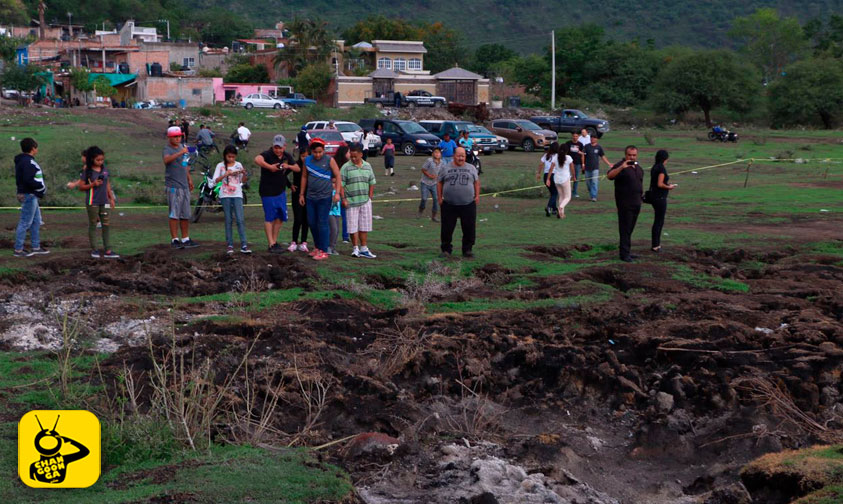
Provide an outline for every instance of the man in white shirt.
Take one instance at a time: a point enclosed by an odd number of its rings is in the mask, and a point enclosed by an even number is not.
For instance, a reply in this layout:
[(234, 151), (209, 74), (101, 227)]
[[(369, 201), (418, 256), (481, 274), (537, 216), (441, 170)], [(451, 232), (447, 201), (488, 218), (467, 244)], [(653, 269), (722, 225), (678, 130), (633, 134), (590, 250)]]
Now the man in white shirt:
[(240, 122), (238, 127), (236, 131), (237, 134), (238, 144), (244, 148), (247, 148), (249, 140), (251, 136), (251, 131), (247, 128), (243, 122)]

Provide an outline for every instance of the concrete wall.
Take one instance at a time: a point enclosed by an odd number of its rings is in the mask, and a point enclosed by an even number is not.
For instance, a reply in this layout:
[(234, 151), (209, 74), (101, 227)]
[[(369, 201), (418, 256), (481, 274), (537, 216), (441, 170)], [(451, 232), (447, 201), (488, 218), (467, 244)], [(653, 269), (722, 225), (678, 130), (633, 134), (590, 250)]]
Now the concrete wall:
[[(274, 84), (251, 84), (229, 83), (224, 83), (222, 78), (211, 78), (214, 98), (219, 102), (225, 101), (226, 90), (234, 90), (236, 96), (237, 92), (244, 97), (253, 93), (264, 93), (270, 95), (278, 95), (279, 86)], [(285, 88), (281, 91), (286, 92), (287, 88)]]
[(170, 63), (176, 63), (182, 66), (184, 58), (194, 58), (194, 68), (198, 70), (200, 62), (200, 53), (198, 45), (193, 43), (167, 42), (156, 42), (158, 43), (143, 42), (140, 47), (142, 52), (168, 52), (169, 56), (166, 65), (161, 61), (165, 71), (169, 71)]
[(134, 73), (140, 75), (147, 75), (146, 64), (160, 63), (165, 70), (167, 70), (167, 62), (169, 57), (169, 53), (165, 51), (134, 51), (119, 55), (115, 56), (115, 61), (119, 63), (124, 61), (129, 64), (130, 73)]
[(419, 80), (415, 81), (408, 81), (400, 79), (396, 79), (394, 86), (394, 90), (400, 92), (405, 95), (411, 91), (416, 90), (424, 90), (436, 95), (436, 79), (430, 79), (426, 81)]
[(198, 68), (202, 70), (208, 70), (219, 69), (223, 74), (227, 73), (230, 66), (228, 62), (229, 54), (208, 54), (200, 52), (198, 63)]
[(337, 105), (340, 106), (358, 104), (362, 104), (367, 97), (371, 97), (372, 93), (372, 79), (368, 77), (340, 77), (337, 81)]
[(214, 95), (213, 80), (209, 78), (185, 78), (163, 77), (146, 77), (138, 80), (138, 99), (143, 100), (154, 99), (158, 101), (172, 101), (177, 103), (181, 100), (185, 100), (188, 106), (214, 105)]
[(478, 82), (477, 87), (477, 97), (478, 103), (483, 103), (490, 104), (491, 100), (490, 93), (490, 85), (489, 80), (485, 79)]

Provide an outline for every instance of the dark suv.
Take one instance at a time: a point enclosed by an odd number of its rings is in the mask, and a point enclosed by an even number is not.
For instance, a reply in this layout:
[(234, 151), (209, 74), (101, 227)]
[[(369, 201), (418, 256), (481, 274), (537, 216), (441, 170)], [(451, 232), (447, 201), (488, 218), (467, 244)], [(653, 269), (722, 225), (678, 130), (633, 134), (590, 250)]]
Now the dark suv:
[(584, 129), (588, 130), (589, 135), (594, 136), (602, 137), (602, 135), (610, 130), (609, 122), (605, 120), (592, 118), (580, 110), (572, 109), (565, 109), (557, 116), (541, 116), (531, 117), (530, 120), (543, 128), (558, 132), (579, 132)]
[(423, 127), (415, 122), (407, 120), (377, 119), (363, 119), (357, 123), (365, 130), (377, 132), (378, 126), (382, 124), (383, 130), (381, 135), (382, 143), (386, 143), (387, 138), (391, 138), (397, 150), (408, 156), (412, 156), (418, 153), (431, 153), (439, 143), (439, 138), (429, 132)]

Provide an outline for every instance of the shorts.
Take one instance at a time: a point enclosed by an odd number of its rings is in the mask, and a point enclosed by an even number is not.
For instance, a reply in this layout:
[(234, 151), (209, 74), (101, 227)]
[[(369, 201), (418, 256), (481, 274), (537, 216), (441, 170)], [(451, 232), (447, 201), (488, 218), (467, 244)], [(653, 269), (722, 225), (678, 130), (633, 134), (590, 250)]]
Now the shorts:
[(385, 164), (385, 168), (394, 168), (395, 161), (393, 156), (386, 156), (384, 159)]
[(347, 223), (347, 230), (350, 235), (358, 232), (372, 232), (372, 222), (373, 218), (372, 213), (372, 202), (370, 200), (359, 206), (349, 206), (346, 213)]
[(279, 196), (273, 196), (261, 197), (262, 204), (265, 215), (265, 222), (271, 222), (278, 220), (285, 222), (288, 220), (286, 193), (281, 193)]
[(191, 198), (190, 190), (173, 187), (167, 187), (167, 196), (169, 219), (187, 220), (191, 218), (191, 210), (190, 206)]

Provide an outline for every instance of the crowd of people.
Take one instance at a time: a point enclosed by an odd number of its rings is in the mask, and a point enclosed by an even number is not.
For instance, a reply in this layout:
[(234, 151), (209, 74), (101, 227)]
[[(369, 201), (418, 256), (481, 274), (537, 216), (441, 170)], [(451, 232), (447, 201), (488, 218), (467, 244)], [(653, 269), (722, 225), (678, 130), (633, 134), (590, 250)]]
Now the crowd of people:
[[(368, 236), (373, 227), (372, 203), (376, 181), (373, 168), (365, 158), (365, 147), (359, 143), (340, 147), (333, 156), (327, 155), (323, 139), (309, 139), (300, 132), (295, 157), (288, 150), (285, 136), (275, 135), (270, 147), (252, 159), (260, 169), (259, 193), (264, 216), (264, 227), (268, 253), (305, 252), (318, 262), (336, 254), (340, 229), (345, 243), (351, 241), (353, 257), (377, 258), (368, 247)], [(605, 177), (613, 182), (618, 218), (620, 259), (629, 263), (637, 257), (631, 253), (631, 237), (644, 201), (654, 207), (651, 250), (659, 253), (669, 191), (678, 186), (669, 183), (667, 151), (659, 150), (650, 173), (649, 191), (643, 189), (644, 172), (638, 161), (638, 148), (627, 146), (623, 160), (611, 165), (597, 137), (582, 131), (563, 144), (554, 141), (542, 155), (536, 177), (544, 182), (549, 192), (544, 215), (564, 219), (567, 205), (578, 196), (578, 182), (585, 180), (591, 202), (597, 202), (600, 162), (610, 167)], [(480, 174), (474, 165), (466, 161), (471, 139), (453, 140), (446, 136), (421, 168), (419, 216), (425, 213), (428, 199), (432, 200), (431, 220), (440, 224), (440, 258), (453, 254), (453, 237), (458, 220), (462, 233), (461, 255), (471, 259), (476, 238), (477, 207), (480, 196)], [(190, 238), (191, 196), (194, 186), (190, 171), (190, 148), (186, 144), (187, 124), (171, 124), (167, 130), (167, 144), (162, 148), (171, 248), (176, 249), (196, 248), (200, 245)], [(78, 179), (67, 186), (86, 193), (85, 201), (92, 258), (118, 258), (110, 243), (110, 212), (117, 207), (103, 150), (93, 145), (82, 153), (83, 168)], [(17, 193), (22, 206), (15, 239), (14, 256), (25, 257), (50, 253), (40, 244), (41, 211), (38, 203), (46, 191), (42, 169), (35, 161), (39, 146), (33, 138), (24, 138), (20, 143), (22, 153), (15, 158)], [(236, 223), (241, 254), (251, 254), (246, 234), (243, 187), (249, 176), (238, 158), (244, 146), (227, 145), (211, 179), (220, 188), (219, 195), (224, 214), (227, 254), (235, 253), (233, 228)], [(288, 221), (287, 189), (290, 188), (293, 219), (292, 240), (287, 248), (278, 242), (283, 224)], [(215, 148), (213, 131), (201, 124), (196, 143), (199, 148)], [(387, 176), (394, 175), (394, 148), (388, 141), (383, 148)], [(247, 144), (251, 134), (241, 122), (232, 140)], [(28, 232), (32, 247), (26, 252), (23, 244)], [(308, 232), (314, 237), (312, 251), (308, 246)], [(96, 231), (101, 229), (102, 249), (97, 240)]]

